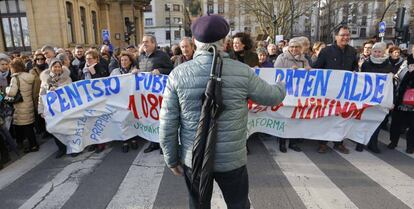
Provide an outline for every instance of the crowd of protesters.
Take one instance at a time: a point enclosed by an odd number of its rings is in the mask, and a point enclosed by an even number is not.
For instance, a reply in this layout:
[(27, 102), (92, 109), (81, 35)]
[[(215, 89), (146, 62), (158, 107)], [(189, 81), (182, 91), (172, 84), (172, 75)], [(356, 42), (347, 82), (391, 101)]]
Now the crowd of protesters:
[[(107, 43), (98, 48), (94, 47), (77, 46), (72, 49), (57, 48), (47, 45), (35, 51), (29, 56), (14, 52), (8, 56), (5, 52), (0, 54), (0, 87), (1, 99), (0, 136), (1, 168), (10, 161), (9, 150), (14, 149), (21, 150), (26, 153), (35, 152), (40, 149), (36, 136), (53, 137), (58, 148), (56, 158), (63, 157), (66, 153), (65, 145), (46, 131), (46, 122), (43, 113), (43, 104), (40, 96), (61, 86), (80, 80), (140, 72), (150, 72), (156, 74), (168, 74), (177, 66), (192, 59), (196, 48), (191, 38), (185, 36), (178, 45), (173, 45), (170, 51), (168, 47), (162, 48), (158, 47), (155, 37), (151, 35), (144, 35), (142, 42), (139, 46), (129, 46), (125, 48), (114, 48)], [(262, 41), (255, 43), (247, 33), (239, 33), (225, 39), (224, 50), (230, 57), (251, 67), (306, 68), (329, 69), (359, 72), (390, 73), (394, 74), (394, 107), (387, 116), (372, 136), (367, 148), (376, 153), (381, 153), (377, 145), (380, 128), (387, 125), (389, 116), (391, 120), (389, 149), (393, 149), (397, 146), (400, 136), (408, 127), (406, 152), (410, 154), (414, 153), (414, 106), (403, 104), (403, 98), (406, 91), (414, 87), (414, 53), (408, 54), (397, 46), (372, 39), (359, 46), (360, 54), (355, 47), (349, 46), (350, 36), (350, 29), (346, 26), (341, 26), (336, 29), (334, 43), (315, 42), (312, 46), (308, 38), (304, 37), (295, 37), (289, 40), (282, 40), (277, 43), (269, 43)], [(279, 148), (281, 152), (287, 152), (286, 140), (290, 141), (287, 147), (300, 153), (300, 139), (279, 139)], [(124, 142), (122, 146), (123, 153), (138, 148), (138, 136)], [(349, 154), (349, 149), (341, 142), (335, 142), (333, 148), (344, 154)], [(87, 147), (88, 151), (102, 152), (108, 144), (104, 143)], [(19, 94), (24, 101), (6, 105), (5, 98), (10, 97), (15, 98)], [(143, 151), (146, 153), (158, 150), (162, 153), (158, 143), (152, 143)], [(320, 141), (317, 151), (322, 154), (328, 151), (327, 141)], [(355, 151), (363, 151), (365, 146), (357, 143)]]

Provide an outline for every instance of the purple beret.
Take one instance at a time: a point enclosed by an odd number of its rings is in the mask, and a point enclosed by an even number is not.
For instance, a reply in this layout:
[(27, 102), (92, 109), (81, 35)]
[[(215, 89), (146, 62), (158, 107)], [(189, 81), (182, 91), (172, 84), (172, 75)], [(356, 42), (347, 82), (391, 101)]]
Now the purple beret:
[(229, 32), (229, 25), (225, 19), (221, 16), (217, 15), (208, 15), (200, 17), (192, 24), (191, 28), (192, 32), (192, 33), (195, 39), (200, 42), (207, 43), (212, 43), (222, 39), (226, 37)]

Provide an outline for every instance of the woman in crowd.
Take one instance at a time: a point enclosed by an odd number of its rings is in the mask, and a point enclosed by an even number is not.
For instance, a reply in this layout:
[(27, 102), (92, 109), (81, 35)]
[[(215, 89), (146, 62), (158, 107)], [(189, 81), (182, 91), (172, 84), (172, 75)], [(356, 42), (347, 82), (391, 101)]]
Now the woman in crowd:
[[(44, 71), (40, 74), (41, 85), (39, 95), (39, 100), (38, 111), (41, 116), (44, 117), (44, 106), (42, 101), (40, 98), (41, 96), (46, 94), (49, 91), (54, 91), (57, 87), (63, 86), (72, 82), (70, 76), (70, 72), (68, 68), (64, 67), (63, 63), (58, 59), (53, 59), (50, 64), (50, 68)], [(55, 158), (60, 158), (66, 154), (66, 146), (60, 141), (55, 137), (53, 137), (56, 144), (58, 148), (58, 151)]]
[(406, 149), (406, 153), (410, 154), (414, 154), (414, 106), (407, 104), (403, 102), (404, 95), (410, 90), (414, 89), (414, 45), (412, 48), (412, 53), (407, 57), (406, 66), (406, 73), (399, 76), (401, 81), (398, 86), (396, 92), (394, 102), (394, 109), (392, 113), (392, 118), (390, 132), (390, 140), (391, 142), (388, 146), (389, 149), (394, 149), (398, 144), (399, 139), (401, 131), (401, 127), (408, 125), (408, 131), (406, 137), (406, 143), (407, 141)]
[(10, 64), (11, 74), (12, 72), (10, 86), (6, 90), (6, 94), (10, 97), (15, 97), (20, 91), (23, 101), (18, 103), (13, 104), (15, 110), (13, 116), (13, 124), (15, 128), (17, 142), (22, 148), (24, 139), (27, 138), (29, 141), (29, 146), (24, 149), (25, 153), (38, 151), (39, 149), (34, 130), (34, 123), (35, 119), (34, 116), (33, 93), (33, 89), (34, 77), (32, 74), (25, 72), (25, 66), (23, 62), (20, 58), (15, 58)]
[[(371, 53), (368, 59), (362, 64), (361, 68), (361, 72), (382, 73), (392, 73), (393, 67), (389, 60), (389, 56), (385, 54), (386, 46), (387, 45), (383, 42), (379, 42), (377, 43), (376, 43), (372, 46)], [(368, 149), (375, 153), (380, 153), (380, 150), (378, 148), (378, 137), (380, 129), (383, 124), (380, 124), (372, 135), (368, 144)], [(364, 145), (359, 143), (358, 143), (355, 150), (360, 152), (364, 150)], [(386, 122), (385, 117), (382, 123)]]
[[(285, 52), (278, 56), (274, 65), (274, 67), (283, 68), (303, 68), (310, 69), (310, 66), (308, 61), (305, 57), (303, 53), (301, 40), (298, 38), (293, 38), (289, 41), (287, 53)], [(289, 148), (300, 153), (301, 149), (294, 141), (298, 139), (290, 139), (289, 142)], [(284, 153), (287, 152), (286, 143), (286, 139), (284, 139), (280, 138), (279, 143), (279, 150)]]
[(326, 47), (326, 44), (323, 42), (318, 42), (320, 41), (316, 42), (315, 42), (312, 48), (312, 55), (311, 59), (312, 63), (316, 61), (318, 57), (321, 50)]
[(178, 56), (182, 55), (182, 52), (179, 45), (178, 44), (174, 44), (171, 49), (172, 51), (172, 57), (170, 58), (173, 64), (174, 62), (175, 64), (175, 61), (180, 57)]
[(401, 49), (397, 46), (390, 46), (392, 47), (388, 49), (389, 53), (389, 60), (393, 67), (392, 73), (393, 72), (395, 74), (397, 73), (401, 66), (404, 61), (404, 60), (401, 56)]
[[(108, 76), (107, 71), (103, 65), (99, 62), (99, 53), (95, 50), (88, 50), (85, 54), (85, 58), (86, 62), (85, 66), (81, 72), (80, 78), (83, 80), (98, 78), (104, 77)], [(105, 143), (101, 143), (103, 144), (93, 145), (89, 146), (88, 151), (96, 151), (94, 152), (99, 153), (101, 152), (105, 149), (106, 145)]]
[(273, 64), (268, 58), (267, 50), (266, 49), (262, 47), (263, 48), (257, 48), (256, 52), (258, 55), (259, 62), (259, 66), (257, 67), (264, 68), (273, 68)]
[[(134, 55), (128, 52), (121, 52), (120, 57), (120, 61), (121, 67), (119, 68), (114, 69), (111, 73), (110, 76), (119, 75), (130, 73), (134, 70), (136, 69), (134, 65)], [(135, 136), (133, 138), (127, 141), (124, 141), (122, 148), (123, 153), (127, 153), (129, 150), (130, 145), (132, 149), (138, 149), (138, 144)]]
[(237, 60), (250, 66), (251, 67), (255, 67), (259, 66), (259, 64), (258, 55), (254, 52), (251, 51), (253, 46), (253, 42), (251, 39), (249, 34), (243, 33), (236, 33), (233, 38), (233, 45), (234, 57), (232, 57), (232, 58)]
[(44, 70), (48, 68), (48, 66), (46, 62), (46, 58), (40, 50), (35, 51), (34, 60), (34, 64), (33, 68), (28, 72), (34, 76), (33, 93), (33, 102), (35, 114), (35, 127), (37, 132), (39, 133), (43, 133), (43, 138), (49, 137), (51, 135), (46, 132), (45, 120), (39, 115), (38, 111), (38, 101), (39, 97), (38, 97), (40, 89), (41, 84), (40, 75)]

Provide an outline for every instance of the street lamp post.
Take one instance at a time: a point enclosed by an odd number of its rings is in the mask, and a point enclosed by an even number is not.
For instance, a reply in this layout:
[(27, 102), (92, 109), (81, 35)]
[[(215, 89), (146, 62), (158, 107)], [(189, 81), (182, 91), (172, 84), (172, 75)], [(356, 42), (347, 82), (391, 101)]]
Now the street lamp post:
[(183, 24), (181, 20), (178, 24), (179, 24), (179, 28), (180, 38), (181, 40), (182, 36), (181, 38), (182, 34), (181, 36), (182, 32), (181, 34), (182, 24)]

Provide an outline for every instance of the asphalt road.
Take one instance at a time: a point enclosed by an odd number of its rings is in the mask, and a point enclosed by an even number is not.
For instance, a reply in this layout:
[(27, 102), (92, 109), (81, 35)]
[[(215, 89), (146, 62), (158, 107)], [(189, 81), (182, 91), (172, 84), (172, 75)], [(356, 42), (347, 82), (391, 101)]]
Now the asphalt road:
[[(249, 196), (253, 208), (258, 209), (290, 208), (294, 209), (315, 208), (331, 209), (344, 208), (377, 209), (387, 208), (398, 209), (414, 208), (414, 155), (404, 154), (405, 140), (401, 140), (397, 150), (388, 150), (385, 146), (388, 136), (388, 132), (381, 132), (380, 137), (382, 154), (376, 154), (366, 151), (360, 153), (353, 150), (355, 146), (354, 142), (346, 141), (347, 147), (351, 149), (351, 154), (344, 155), (332, 150), (325, 154), (316, 153), (317, 141), (305, 141), (300, 144), (304, 152), (295, 152), (289, 149), (287, 153), (279, 153), (277, 141), (269, 139), (253, 138), (249, 140), (250, 153), (247, 166), (249, 174), (250, 191)], [(114, 209), (164, 208), (181, 209), (188, 208), (188, 199), (183, 177), (174, 177), (165, 165), (159, 152), (144, 154), (143, 150), (148, 143), (141, 141), (138, 150), (132, 150), (128, 153), (122, 153), (119, 141), (114, 143), (101, 154), (85, 152), (76, 157), (67, 156), (61, 159), (54, 159), (55, 146), (52, 139), (43, 143), (39, 152), (17, 157), (12, 154), (14, 161), (0, 172), (0, 209), (28, 208), (101, 209), (105, 208)], [(221, 193), (216, 184), (212, 200), (212, 208), (227, 208)]]

